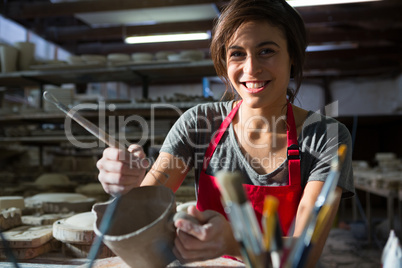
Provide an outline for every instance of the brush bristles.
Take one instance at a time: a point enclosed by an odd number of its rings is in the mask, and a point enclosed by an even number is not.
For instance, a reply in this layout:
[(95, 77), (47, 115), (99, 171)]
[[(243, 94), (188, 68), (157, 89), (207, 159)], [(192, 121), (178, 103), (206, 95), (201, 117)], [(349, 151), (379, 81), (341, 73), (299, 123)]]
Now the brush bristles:
[(263, 214), (265, 217), (269, 217), (274, 215), (277, 211), (277, 210), (279, 203), (278, 199), (275, 197), (270, 195), (266, 195), (264, 199)]
[(346, 155), (347, 147), (345, 144), (341, 144), (339, 148), (338, 149), (339, 164), (342, 164), (344, 160)]
[(238, 172), (219, 171), (216, 175), (219, 185), (221, 193), (226, 203), (230, 202), (240, 204), (246, 203), (247, 199), (243, 186), (243, 180), (241, 174)]
[(333, 159), (331, 163), (331, 167), (333, 170), (337, 170), (339, 171), (342, 164), (346, 156), (347, 148), (348, 147), (344, 144), (341, 144), (338, 149), (337, 152), (337, 156)]

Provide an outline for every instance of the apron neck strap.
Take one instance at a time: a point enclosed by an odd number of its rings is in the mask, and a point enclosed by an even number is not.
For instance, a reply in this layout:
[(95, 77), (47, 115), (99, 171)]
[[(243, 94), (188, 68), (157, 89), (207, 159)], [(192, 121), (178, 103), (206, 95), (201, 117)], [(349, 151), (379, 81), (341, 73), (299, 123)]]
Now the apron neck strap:
[(287, 153), (288, 166), (289, 176), (289, 185), (296, 184), (300, 184), (301, 180), (300, 163), (300, 152), (298, 144), (297, 135), (297, 130), (294, 117), (292, 105), (289, 101), (287, 104), (287, 146), (288, 144)]
[(237, 104), (231, 111), (227, 117), (225, 118), (220, 126), (219, 130), (215, 134), (205, 153), (204, 168), (205, 169), (208, 165), (211, 158), (221, 138), (232, 121), (240, 106), (242, 102), (242, 100), (240, 100)]

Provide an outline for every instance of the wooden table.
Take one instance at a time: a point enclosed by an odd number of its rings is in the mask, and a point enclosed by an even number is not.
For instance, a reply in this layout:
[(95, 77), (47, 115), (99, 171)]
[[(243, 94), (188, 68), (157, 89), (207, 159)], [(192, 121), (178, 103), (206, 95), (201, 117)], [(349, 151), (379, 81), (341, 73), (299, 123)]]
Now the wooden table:
[(402, 198), (402, 190), (393, 188), (389, 189), (379, 189), (369, 185), (355, 184), (355, 188), (365, 192), (366, 210), (366, 219), (368, 238), (368, 243), (371, 244), (372, 240), (371, 234), (372, 232), (372, 225), (371, 223), (372, 219), (371, 202), (370, 195), (372, 194), (383, 197), (387, 199), (387, 217), (389, 226), (389, 230), (395, 229), (394, 223), (395, 217), (395, 213), (394, 208), (395, 200), (397, 203), (397, 211), (398, 209), (397, 215), (401, 221), (398, 222), (402, 222), (402, 208), (401, 204)]
[[(22, 262), (18, 264), (20, 268), (84, 268), (88, 267), (88, 259), (76, 258), (69, 259), (53, 254), (48, 254), (34, 259), (27, 262)], [(246, 266), (242, 263), (233, 260), (222, 258), (216, 258), (218, 259), (207, 260), (209, 261), (196, 262), (185, 264), (181, 264), (177, 261), (174, 262), (168, 265), (166, 268), (172, 268), (199, 267), (222, 268), (245, 268)], [(126, 264), (118, 257), (108, 257), (110, 258), (99, 259), (94, 262), (93, 268), (131, 268)], [(5, 268), (11, 268), (15, 267), (12, 263), (8, 262), (0, 262), (0, 267)]]
[[(234, 268), (232, 267), (241, 268), (245, 268), (244, 264), (233, 260), (222, 258), (216, 258), (218, 259), (207, 260), (209, 261), (196, 262), (185, 264), (181, 264), (177, 261), (174, 262), (168, 265), (166, 268), (175, 268), (194, 267), (227, 268)], [(112, 257), (110, 258), (106, 258), (101, 260), (97, 260), (92, 268), (107, 268), (111, 267), (116, 268), (131, 268), (126, 264), (118, 257)], [(84, 265), (79, 268), (85, 268), (86, 266)]]

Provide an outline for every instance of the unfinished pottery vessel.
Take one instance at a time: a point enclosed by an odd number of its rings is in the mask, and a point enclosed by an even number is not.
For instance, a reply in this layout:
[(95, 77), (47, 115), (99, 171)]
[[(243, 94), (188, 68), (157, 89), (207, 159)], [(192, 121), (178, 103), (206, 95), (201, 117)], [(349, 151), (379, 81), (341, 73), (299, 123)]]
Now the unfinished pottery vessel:
[[(135, 188), (128, 193), (122, 196), (118, 202), (110, 227), (103, 239), (104, 243), (117, 255), (125, 262), (132, 267), (166, 267), (168, 264), (176, 259), (172, 251), (175, 237), (175, 230), (173, 219), (176, 212), (176, 204), (174, 194), (169, 188), (162, 186), (146, 186), (144, 187)], [(99, 229), (107, 207), (111, 203), (116, 201), (116, 199), (107, 202), (95, 204), (92, 210), (96, 216), (94, 231), (98, 236), (102, 235)]]

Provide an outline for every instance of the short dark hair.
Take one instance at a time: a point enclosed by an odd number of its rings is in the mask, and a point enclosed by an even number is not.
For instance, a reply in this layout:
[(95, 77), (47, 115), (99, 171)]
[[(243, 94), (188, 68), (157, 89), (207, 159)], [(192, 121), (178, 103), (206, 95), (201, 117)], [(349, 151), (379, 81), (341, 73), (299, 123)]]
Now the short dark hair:
[(226, 47), (227, 43), (236, 31), (244, 22), (255, 21), (266, 21), (276, 27), (280, 28), (287, 40), (289, 57), (292, 61), (291, 75), (296, 83), (296, 88), (292, 89), (288, 88), (287, 93), (289, 99), (292, 103), (299, 89), (301, 84), (303, 73), (303, 68), (305, 57), (305, 52), (307, 45), (306, 31), (304, 23), (299, 13), (284, 0), (232, 0), (224, 9), (221, 15), (217, 20), (213, 30), (213, 37), (211, 43), (211, 56), (218, 76), (222, 78), (228, 89), (230, 84), (227, 72), (226, 63)]

